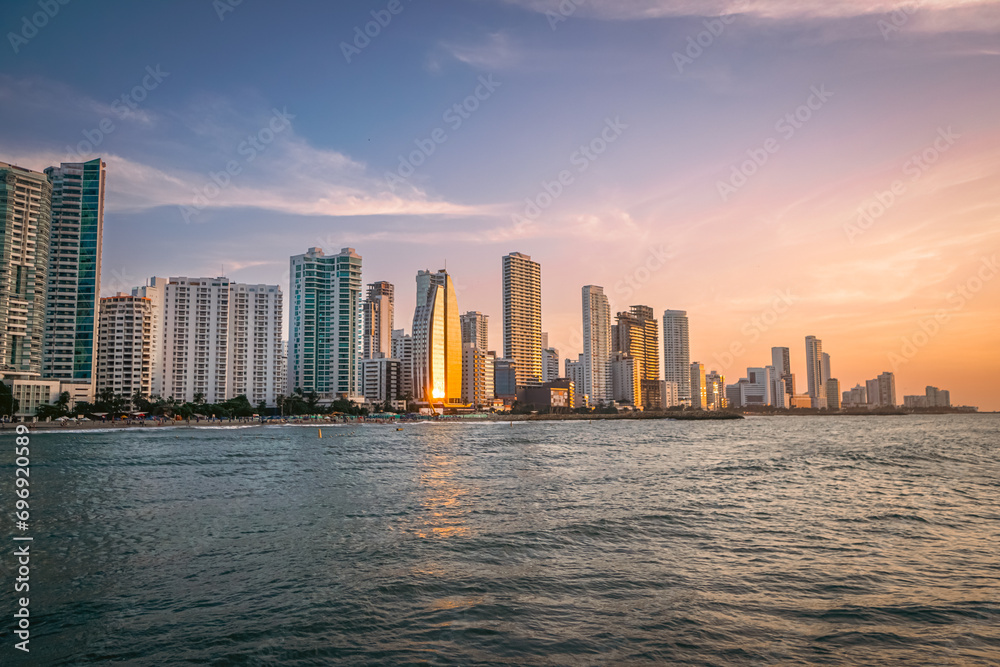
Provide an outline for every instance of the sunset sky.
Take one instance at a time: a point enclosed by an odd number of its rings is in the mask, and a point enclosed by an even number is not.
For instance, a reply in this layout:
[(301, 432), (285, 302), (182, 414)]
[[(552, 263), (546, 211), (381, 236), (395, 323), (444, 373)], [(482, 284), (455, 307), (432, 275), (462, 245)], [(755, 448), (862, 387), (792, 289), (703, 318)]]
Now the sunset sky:
[(317, 245), (332, 253), (350, 245), (363, 257), (364, 281), (388, 280), (396, 285), (396, 327), (410, 329), (417, 270), (447, 268), (455, 280), (460, 308), (490, 314), (492, 346), (501, 351), (501, 255), (520, 250), (542, 264), (544, 328), (563, 359), (581, 352), (581, 286), (603, 284), (614, 313), (635, 304), (689, 311), (693, 358), (737, 381), (747, 367), (769, 364), (771, 346), (790, 347), (798, 391), (805, 392), (805, 335), (820, 337), (843, 389), (895, 370), (898, 401), (931, 385), (951, 390), (952, 402), (1000, 411), (1000, 4), (954, 0), (911, 3), (798, 1), (512, 0), (329, 2), (205, 0), (69, 2), (34, 33), (23, 28), (39, 2), (10, 0), (0, 5), (0, 160), (35, 169), (100, 156), (108, 162), (103, 275), (105, 295), (140, 285), (148, 276), (225, 275), (240, 282), (287, 284), (288, 257)]

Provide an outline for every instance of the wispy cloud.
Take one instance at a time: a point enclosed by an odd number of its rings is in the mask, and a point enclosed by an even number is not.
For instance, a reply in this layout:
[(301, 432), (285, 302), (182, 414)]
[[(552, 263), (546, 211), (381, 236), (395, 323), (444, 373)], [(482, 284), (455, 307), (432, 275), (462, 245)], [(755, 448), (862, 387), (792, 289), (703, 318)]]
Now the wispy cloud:
[[(902, 3), (897, 0), (842, 0), (836, 3), (825, 0), (588, 0), (580, 4), (577, 11), (579, 15), (598, 19), (627, 21), (675, 17), (717, 16), (736, 13), (774, 20), (813, 18), (843, 18), (888, 14), (903, 8), (914, 9), (926, 15), (937, 15), (934, 19), (927, 18), (914, 22), (915, 27), (930, 30), (991, 30), (1000, 24), (1000, 10), (993, 0), (921, 0), (910, 3)], [(563, 0), (503, 0), (509, 4), (518, 5), (540, 13), (559, 13)]]
[[(451, 58), (475, 68), (487, 70), (501, 70), (517, 64), (521, 59), (522, 53), (515, 45), (506, 33), (500, 31), (486, 35), (484, 40), (476, 42), (443, 42), (439, 44), (441, 50)], [(432, 56), (431, 65), (432, 69), (439, 68), (441, 63), (439, 58)]]

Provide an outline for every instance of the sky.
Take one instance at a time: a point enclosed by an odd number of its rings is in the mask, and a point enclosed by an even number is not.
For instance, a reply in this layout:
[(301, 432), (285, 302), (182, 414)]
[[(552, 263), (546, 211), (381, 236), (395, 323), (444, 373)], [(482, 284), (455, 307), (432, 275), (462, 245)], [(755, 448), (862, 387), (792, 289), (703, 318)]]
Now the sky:
[(523, 251), (542, 264), (543, 328), (563, 359), (581, 353), (581, 287), (603, 285), (614, 313), (637, 304), (689, 312), (692, 358), (736, 381), (748, 367), (769, 364), (771, 346), (790, 347), (798, 391), (805, 392), (805, 335), (820, 337), (843, 390), (893, 370), (899, 399), (931, 385), (950, 390), (953, 403), (1000, 411), (1000, 85), (1000, 4), (967, 0), (824, 2), (820, 0), (384, 0), (352, 2), (233, 0), (71, 1), (8, 0), (0, 5), (0, 160), (35, 169), (100, 156), (108, 163), (102, 293), (128, 291), (151, 276), (226, 276), (239, 282), (280, 284), (287, 294), (289, 257), (317, 245), (329, 253), (351, 246), (363, 257), (364, 281), (388, 280), (396, 286), (396, 328), (411, 328), (417, 270), (447, 268), (455, 280), (460, 308), (489, 314), (491, 346), (502, 352), (501, 256)]

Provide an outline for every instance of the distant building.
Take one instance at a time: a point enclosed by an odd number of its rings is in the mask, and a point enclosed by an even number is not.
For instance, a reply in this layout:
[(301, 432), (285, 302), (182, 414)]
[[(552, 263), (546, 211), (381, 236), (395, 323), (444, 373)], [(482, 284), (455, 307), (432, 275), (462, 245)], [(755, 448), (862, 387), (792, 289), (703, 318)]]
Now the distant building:
[(384, 281), (378, 281), (367, 285), (367, 295), (363, 304), (362, 353), (362, 358), (375, 358), (378, 352), (391, 357), (391, 338), (394, 322), (394, 287), (391, 283)]
[(535, 409), (548, 409), (556, 412), (560, 411), (567, 412), (572, 408), (574, 401), (574, 383), (566, 377), (552, 381), (528, 386), (518, 387), (517, 401), (524, 405), (534, 406)]
[(392, 331), (391, 357), (400, 361), (400, 398), (415, 397), (413, 385), (413, 343), (412, 336), (406, 335), (404, 329), (396, 329)]
[(399, 400), (401, 386), (400, 382), (401, 368), (399, 360), (390, 358), (381, 352), (375, 352), (376, 357), (361, 360), (361, 371), (363, 379), (363, 397), (370, 403), (383, 404)]
[[(149, 300), (152, 312), (149, 355), (151, 359), (151, 393), (159, 396), (163, 392), (164, 340), (164, 331), (163, 326), (166, 285), (169, 281), (166, 277), (154, 277), (149, 278), (146, 285), (139, 287), (134, 287), (130, 293), (135, 297), (143, 297)], [(284, 388), (284, 383), (279, 383), (278, 387)], [(282, 357), (286, 356), (282, 352)]]
[(927, 395), (906, 395), (904, 398), (903, 406), (910, 409), (917, 408), (927, 408), (928, 404)]
[(725, 392), (725, 376), (713, 370), (705, 375), (707, 406), (707, 410), (720, 410), (726, 408), (727, 404)]
[(98, 395), (106, 389), (131, 399), (137, 391), (148, 399), (152, 392), (152, 335), (154, 314), (151, 299), (120, 294), (100, 299), (98, 349), (96, 363), (96, 391)]
[(868, 402), (867, 395), (867, 388), (859, 384), (852, 389), (842, 393), (842, 408), (854, 408), (867, 407)]
[(574, 402), (572, 408), (589, 407), (589, 397), (580, 388), (584, 386), (584, 367), (583, 356), (581, 353), (576, 361), (568, 359), (565, 360), (565, 377), (574, 383)]
[(634, 406), (648, 408), (659, 408), (662, 402), (660, 395), (660, 382), (658, 323), (651, 307), (640, 305), (632, 305), (628, 312), (619, 312), (616, 317), (617, 322), (612, 328), (612, 353), (620, 353), (636, 359), (639, 392), (634, 399)]
[(794, 376), (791, 372), (790, 355), (789, 348), (785, 347), (772, 347), (772, 365), (774, 366), (779, 379), (785, 384), (785, 394), (789, 396), (795, 393)]
[(676, 310), (665, 310), (663, 317), (664, 373), (664, 379), (668, 382), (676, 382), (678, 386), (680, 404), (691, 405), (690, 366), (690, 346), (688, 320), (686, 311)]
[(523, 385), (539, 382), (542, 377), (541, 270), (540, 264), (531, 260), (530, 256), (517, 252), (512, 252), (502, 258), (503, 350), (504, 357), (513, 361), (517, 369), (517, 385)]
[(799, 408), (800, 409), (809, 409), (813, 407), (813, 402), (812, 397), (807, 394), (796, 394), (791, 396), (790, 401), (790, 407), (793, 409)]
[(832, 378), (826, 380), (826, 389), (827, 401), (826, 406), (828, 410), (835, 411), (839, 411), (841, 408), (841, 397), (839, 380)]
[(613, 401), (641, 407), (641, 391), (640, 387), (641, 375), (639, 360), (620, 352), (615, 352), (610, 363)]
[(678, 383), (676, 382), (661, 381), (661, 388), (662, 408), (666, 409), (679, 406), (679, 390)]
[(925, 390), (925, 398), (928, 407), (951, 407), (950, 394), (949, 390), (941, 390), (936, 387), (931, 386), (927, 386)]
[(488, 316), (478, 311), (470, 311), (460, 316), (461, 336), (463, 348), (470, 343), (475, 345), (479, 349), (485, 353), (489, 348), (488, 329)]
[(559, 353), (557, 349), (549, 347), (542, 348), (542, 382), (550, 382), (560, 377), (559, 368)]
[(897, 407), (894, 373), (890, 372), (884, 372), (877, 377), (879, 392), (879, 405), (885, 407)]
[(826, 406), (826, 392), (823, 376), (822, 359), (823, 355), (822, 348), (822, 341), (813, 336), (806, 336), (807, 393), (813, 400), (813, 406)]
[(831, 359), (829, 354), (823, 351), (821, 359), (821, 371), (822, 375), (821, 379), (824, 384), (832, 377), (831, 372)]
[(703, 410), (708, 408), (706, 381), (706, 377), (704, 365), (698, 362), (694, 362), (690, 366), (691, 407), (695, 409), (699, 409)]
[(231, 283), (229, 302), (229, 348), (227, 374), (227, 398), (234, 398), (243, 394), (254, 407), (262, 402), (268, 406), (277, 406), (277, 396), (285, 394), (286, 388), (281, 382), (285, 363), (283, 351), (284, 343), (282, 337), (283, 309), (283, 293), (278, 285)]
[(495, 357), (493, 353), (481, 349), (475, 343), (469, 342), (463, 346), (463, 378), (462, 403), (477, 406), (487, 406), (494, 397), (494, 371)]
[(496, 359), (494, 363), (494, 393), (496, 398), (507, 399), (515, 399), (517, 394), (516, 364), (513, 360), (507, 359)]
[(612, 401), (612, 389), (610, 373), (611, 349), (611, 335), (610, 306), (602, 287), (593, 285), (582, 287), (584, 384), (582, 391), (588, 396), (592, 406)]

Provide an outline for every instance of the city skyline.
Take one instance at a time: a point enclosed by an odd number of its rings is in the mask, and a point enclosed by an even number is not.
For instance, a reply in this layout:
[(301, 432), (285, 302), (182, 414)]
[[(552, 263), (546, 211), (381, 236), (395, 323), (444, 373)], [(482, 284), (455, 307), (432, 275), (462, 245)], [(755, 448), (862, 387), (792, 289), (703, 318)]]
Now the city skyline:
[[(990, 34), (1000, 22), (995, 4), (927, 2), (900, 24), (892, 3), (846, 6), (708, 3), (702, 12), (652, 0), (635, 4), (588, 2), (564, 17), (553, 2), (429, 3), (450, 10), (447, 15), (409, 5), (348, 62), (341, 46), (371, 19), (369, 8), (312, 5), (276, 18), (245, 2), (220, 15), (206, 3), (178, 2), (168, 9), (116, 2), (99, 18), (70, 3), (29, 41), (7, 51), (0, 92), (16, 102), (0, 109), (5, 124), (21, 130), (0, 140), (0, 160), (34, 170), (101, 157), (108, 163), (102, 297), (129, 290), (150, 275), (219, 276), (250, 284), (277, 284), (289, 295), (287, 258), (307, 247), (356, 247), (366, 258), (364, 280), (408, 285), (418, 267), (449, 268), (463, 310), (479, 310), (500, 323), (503, 303), (495, 259), (515, 250), (531, 256), (546, 272), (541, 325), (564, 361), (583, 351), (577, 304), (581, 285), (602, 285), (615, 313), (637, 304), (689, 312), (692, 358), (733, 378), (768, 361), (771, 346), (789, 346), (800, 392), (807, 379), (801, 336), (813, 332), (833, 356), (842, 391), (887, 369), (896, 373), (898, 396), (920, 394), (927, 383), (950, 388), (957, 402), (1000, 410), (1000, 360), (992, 353), (998, 316), (997, 211), (989, 185), (996, 182), (1000, 136), (995, 127), (1000, 96), (991, 81), (997, 66)], [(282, 29), (298, 35), (293, 48), (245, 53), (246, 40)], [(121, 25), (158, 24), (164, 29), (126, 51), (113, 38)], [(329, 63), (323, 87), (288, 75), (304, 57)], [(108, 47), (78, 63), (65, 56), (81, 30)], [(184, 53), (171, 41), (171, 30), (182, 24), (205, 35)], [(3, 25), (19, 26), (25, 9), (13, 2), (0, 9)], [(430, 154), (410, 160), (439, 127), (447, 137)], [(416, 304), (410, 289), (400, 289), (395, 311), (410, 314)], [(233, 69), (229, 82), (220, 87), (206, 62)], [(492, 327), (489, 348), (502, 351), (501, 326)], [(398, 110), (381, 103), (394, 94), (408, 99)], [(385, 82), (381, 92), (365, 86), (374, 76)], [(689, 48), (707, 28), (706, 47)], [(237, 160), (240, 174), (227, 174), (228, 161)]]

